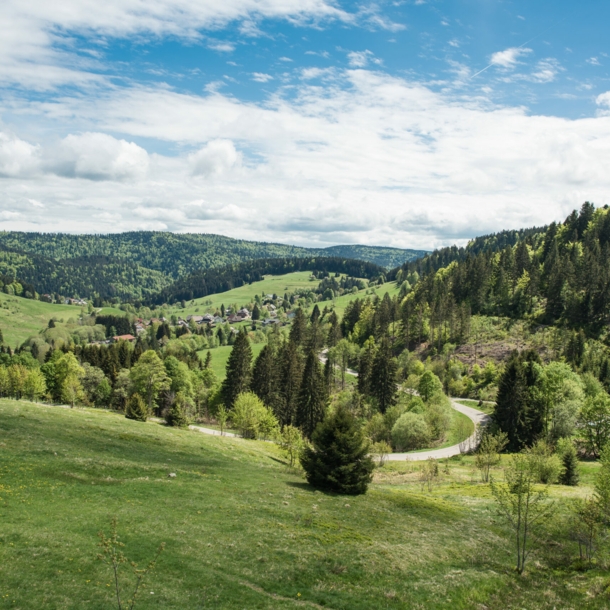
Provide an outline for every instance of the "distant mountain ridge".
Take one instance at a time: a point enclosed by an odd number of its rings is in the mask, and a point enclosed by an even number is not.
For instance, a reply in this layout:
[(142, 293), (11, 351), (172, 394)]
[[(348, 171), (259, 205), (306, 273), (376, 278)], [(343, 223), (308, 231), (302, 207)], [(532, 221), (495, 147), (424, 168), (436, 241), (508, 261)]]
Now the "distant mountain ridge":
[(145, 231), (98, 235), (78, 235), (55, 233), (0, 232), (0, 273), (19, 278), (34, 285), (39, 293), (47, 292), (70, 296), (131, 299), (146, 298), (192, 273), (264, 258), (327, 257), (343, 257), (373, 263), (387, 269), (391, 269), (426, 255), (427, 251), (359, 245), (344, 245), (325, 248), (306, 248), (282, 244), (241, 240), (213, 234), (180, 234)]

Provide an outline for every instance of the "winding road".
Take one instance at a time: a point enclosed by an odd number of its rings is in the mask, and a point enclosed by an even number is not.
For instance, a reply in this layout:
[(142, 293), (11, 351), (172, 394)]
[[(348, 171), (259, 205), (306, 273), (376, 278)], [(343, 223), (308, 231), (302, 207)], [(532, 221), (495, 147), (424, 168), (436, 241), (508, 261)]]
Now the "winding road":
[(485, 425), (490, 421), (490, 416), (478, 410), (461, 404), (451, 399), (451, 406), (456, 410), (465, 415), (472, 420), (475, 426), (475, 432), (467, 439), (461, 443), (440, 449), (413, 452), (388, 454), (386, 459), (390, 461), (402, 461), (406, 460), (413, 461), (423, 461), (430, 458), (439, 459), (451, 457), (470, 450), (476, 448), (477, 440), (477, 426)]

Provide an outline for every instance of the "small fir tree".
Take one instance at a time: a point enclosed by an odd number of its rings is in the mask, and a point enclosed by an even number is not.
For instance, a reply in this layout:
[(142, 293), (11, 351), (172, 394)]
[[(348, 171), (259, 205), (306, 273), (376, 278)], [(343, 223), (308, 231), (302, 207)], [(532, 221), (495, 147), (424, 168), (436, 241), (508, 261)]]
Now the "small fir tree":
[(356, 495), (365, 493), (372, 478), (374, 463), (369, 455), (369, 446), (356, 420), (344, 406), (340, 405), (335, 412), (318, 425), (312, 437), (312, 446), (305, 448), (301, 456), (301, 464), (305, 471), (308, 482), (316, 488), (343, 494)]
[(571, 443), (564, 451), (562, 458), (563, 470), (559, 478), (559, 482), (563, 485), (573, 486), (577, 486), (579, 482), (578, 463), (577, 454), (574, 447)]
[(127, 401), (125, 409), (125, 416), (126, 418), (138, 421), (146, 421), (147, 419), (148, 412), (146, 404), (141, 396), (137, 393), (134, 393)]
[(48, 328), (55, 328), (55, 321), (52, 319), (50, 319), (48, 323)]
[(166, 417), (166, 421), (169, 426), (183, 428), (188, 427), (189, 422), (185, 410), (185, 402), (183, 397), (179, 392), (172, 405), (168, 411)]
[(211, 351), (208, 351), (206, 357), (204, 365), (204, 369), (210, 369), (211, 365), (212, 356)]
[(258, 305), (258, 303), (255, 303), (252, 313), (252, 317), (251, 315), (253, 321), (256, 321), (260, 319), (260, 309)]

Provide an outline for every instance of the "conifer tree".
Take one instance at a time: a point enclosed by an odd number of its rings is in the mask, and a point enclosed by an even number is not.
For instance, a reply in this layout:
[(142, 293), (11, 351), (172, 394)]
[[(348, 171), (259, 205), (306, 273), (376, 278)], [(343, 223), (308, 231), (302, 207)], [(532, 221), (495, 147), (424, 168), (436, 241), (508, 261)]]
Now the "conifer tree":
[(371, 381), (372, 369), (375, 356), (375, 343), (373, 337), (370, 337), (365, 343), (361, 351), (359, 362), (358, 376), (357, 380), (358, 390), (363, 396), (369, 396), (371, 393)]
[(291, 342), (298, 346), (302, 345), (306, 337), (307, 325), (305, 317), (303, 312), (301, 308), (298, 308), (295, 313), (292, 323), (289, 336)]
[(574, 446), (570, 444), (568, 448), (564, 452), (562, 459), (564, 469), (559, 478), (560, 485), (577, 486), (579, 482), (578, 463), (577, 455)]
[(340, 405), (335, 412), (324, 420), (316, 429), (312, 437), (312, 447), (308, 447), (302, 452), (301, 461), (308, 481), (312, 486), (324, 490), (343, 494), (356, 495), (365, 493), (372, 478), (374, 464), (369, 454), (369, 447), (358, 423), (352, 415), (345, 407)]
[(4, 342), (2, 330), (0, 328), (0, 344), (1, 346)]
[(266, 406), (272, 408), (279, 416), (278, 401), (278, 390), (277, 367), (276, 358), (272, 346), (267, 344), (262, 349), (254, 364), (251, 385), (251, 389)]
[(176, 427), (187, 427), (189, 423), (185, 411), (184, 397), (179, 393), (178, 393), (166, 416), (166, 421), (169, 426)]
[(395, 404), (397, 387), (396, 380), (397, 365), (395, 360), (392, 355), (388, 337), (383, 337), (373, 361), (371, 372), (370, 391), (371, 395), (377, 399), (379, 409), (383, 414), (391, 406)]
[(125, 416), (126, 418), (138, 421), (146, 421), (148, 412), (145, 402), (141, 395), (137, 393), (135, 393), (127, 400), (125, 410)]
[(204, 369), (208, 369), (211, 367), (211, 363), (212, 357), (211, 351), (208, 351), (206, 357), (204, 365)]
[(330, 326), (327, 339), (327, 345), (330, 347), (334, 347), (342, 337), (341, 332), (341, 328), (339, 322), (338, 317), (335, 311), (332, 311), (328, 319)]
[(298, 348), (293, 342), (289, 340), (282, 347), (280, 351), (280, 397), (277, 415), (281, 425), (295, 425), (298, 400), (303, 372), (301, 358)]
[(320, 310), (317, 303), (316, 303), (312, 311), (310, 318), (310, 322), (313, 323), (319, 320), (320, 316)]
[(249, 339), (245, 329), (242, 329), (237, 336), (226, 366), (226, 377), (222, 384), (221, 391), (224, 403), (228, 410), (232, 409), (235, 401), (238, 395), (249, 390), (251, 377), (251, 370), (252, 352)]
[(255, 303), (252, 313), (252, 320), (255, 321), (259, 320), (260, 318), (260, 309), (258, 305), (258, 303)]
[(311, 437), (318, 423), (323, 420), (325, 413), (327, 401), (327, 395), (324, 380), (317, 355), (311, 350), (307, 357), (301, 386), (298, 398), (296, 417), (296, 424), (307, 438)]

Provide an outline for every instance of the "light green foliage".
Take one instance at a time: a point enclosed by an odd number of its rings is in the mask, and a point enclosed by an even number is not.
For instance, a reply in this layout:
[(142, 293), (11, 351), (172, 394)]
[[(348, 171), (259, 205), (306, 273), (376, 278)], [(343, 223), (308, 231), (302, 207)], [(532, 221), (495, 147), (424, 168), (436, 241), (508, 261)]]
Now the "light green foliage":
[(289, 461), (290, 467), (294, 467), (300, 453), (305, 445), (305, 441), (300, 430), (294, 426), (286, 425), (278, 436), (278, 444), (285, 453)]
[(424, 401), (424, 402), (428, 402), (435, 394), (442, 393), (442, 384), (437, 375), (430, 371), (425, 371), (420, 378), (417, 388), (419, 394)]
[(379, 467), (382, 467), (387, 460), (388, 454), (392, 453), (392, 448), (390, 444), (385, 441), (379, 441), (372, 444), (370, 448), (371, 454), (377, 458)]
[(269, 438), (278, 427), (278, 422), (271, 410), (267, 408), (257, 396), (253, 392), (240, 393), (235, 401), (231, 415), (231, 419), (234, 426), (244, 438)]
[(193, 387), (191, 373), (186, 363), (180, 361), (174, 356), (169, 356), (165, 358), (164, 363), (166, 371), (171, 381), (170, 390), (177, 393), (180, 392), (185, 395), (192, 396), (193, 394)]
[(537, 473), (539, 482), (545, 484), (551, 484), (556, 483), (563, 471), (563, 465), (560, 456), (553, 453), (552, 449), (545, 440), (539, 439), (535, 444), (528, 452), (531, 462)]
[(431, 435), (432, 439), (438, 439), (443, 438), (450, 426), (452, 421), (452, 412), (448, 398), (441, 393), (434, 393), (428, 401), (424, 415), (427, 424)]
[(391, 433), (393, 447), (397, 452), (408, 451), (424, 447), (430, 442), (430, 431), (424, 416), (415, 413), (407, 412), (402, 414), (392, 428)]
[(24, 380), (23, 387), (23, 395), (30, 400), (35, 401), (44, 396), (46, 392), (46, 384), (44, 376), (38, 369), (28, 370), (27, 375)]
[(532, 455), (514, 454), (505, 472), (506, 483), (498, 483), (494, 478), (490, 476), (490, 485), (492, 494), (498, 505), (500, 513), (505, 519), (514, 534), (516, 557), (516, 569), (519, 574), (523, 572), (527, 558), (530, 552), (528, 545), (530, 539), (545, 518), (551, 513), (553, 505), (546, 502), (548, 495), (548, 486), (540, 488), (536, 485), (539, 478), (538, 464)]
[(607, 445), (601, 453), (600, 458), (601, 467), (597, 473), (594, 486), (595, 491), (594, 496), (599, 505), (600, 513), (600, 517), (606, 526), (610, 527), (610, 445)]
[(506, 434), (501, 432), (494, 434), (488, 431), (484, 431), (475, 458), (475, 464), (480, 472), (482, 481), (485, 483), (489, 482), (490, 471), (492, 467), (500, 463), (500, 454), (504, 449), (508, 441)]
[(64, 379), (61, 385), (61, 399), (73, 408), (77, 403), (81, 403), (86, 399), (86, 395), (79, 378), (74, 374), (69, 374)]
[(596, 395), (588, 397), (585, 401), (579, 416), (579, 430), (585, 447), (588, 452), (598, 458), (604, 448), (610, 440), (610, 398), (606, 392), (602, 391)]
[(140, 358), (134, 367), (130, 370), (130, 378), (136, 392), (137, 392), (146, 398), (148, 410), (152, 411), (159, 393), (163, 390), (169, 389), (171, 381), (167, 373), (163, 363), (155, 351), (147, 350)]

